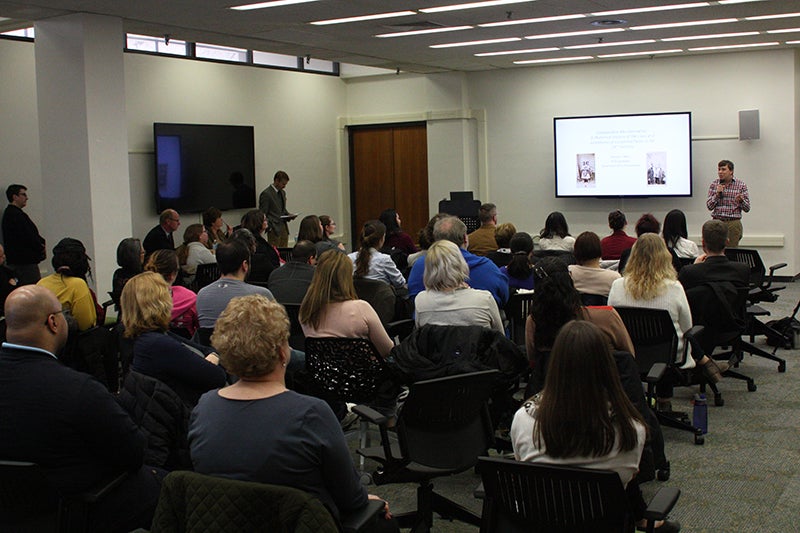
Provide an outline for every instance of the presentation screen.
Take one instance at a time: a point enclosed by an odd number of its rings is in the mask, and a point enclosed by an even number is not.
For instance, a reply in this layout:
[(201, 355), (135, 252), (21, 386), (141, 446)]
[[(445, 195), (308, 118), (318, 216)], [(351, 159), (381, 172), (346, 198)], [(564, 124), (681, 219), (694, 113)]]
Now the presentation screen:
[(679, 197), (692, 195), (691, 112), (674, 113), (554, 118), (555, 197)]

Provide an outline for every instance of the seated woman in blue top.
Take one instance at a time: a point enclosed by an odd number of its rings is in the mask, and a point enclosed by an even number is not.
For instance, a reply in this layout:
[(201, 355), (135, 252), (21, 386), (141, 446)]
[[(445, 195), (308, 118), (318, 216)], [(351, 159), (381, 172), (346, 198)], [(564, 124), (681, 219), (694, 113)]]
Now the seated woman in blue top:
[(361, 246), (359, 250), (347, 255), (354, 263), (354, 277), (372, 279), (386, 282), (396, 289), (405, 288), (407, 282), (390, 256), (379, 251), (384, 245), (386, 233), (386, 226), (378, 220), (370, 220), (365, 223), (360, 236)]
[(213, 351), (168, 333), (171, 318), (172, 298), (168, 285), (162, 276), (154, 272), (145, 272), (130, 279), (123, 289), (121, 299), (125, 337), (133, 339), (133, 370), (160, 380), (174, 390), (189, 407), (194, 406), (203, 392), (226, 385), (226, 372), (218, 365), (219, 359)]
[(507, 274), (509, 281), (509, 288), (513, 290), (522, 289), (530, 290), (534, 289), (534, 283), (533, 266), (530, 261), (530, 255), (534, 247), (532, 238), (528, 233), (522, 232), (518, 232), (511, 238), (510, 245), (512, 256), (511, 262), (506, 266), (500, 268), (501, 272)]
[(293, 487), (311, 493), (322, 501), (336, 518), (364, 507), (370, 497), (361, 483), (339, 423), (327, 404), (322, 400), (287, 390), (285, 383), (285, 372), (291, 356), (289, 344), (289, 321), (283, 306), (258, 295), (233, 298), (216, 322), (212, 343), (218, 347), (222, 364), (240, 378), (235, 384), (204, 394), (192, 414), (189, 432), (190, 452), (195, 471), (214, 476)]

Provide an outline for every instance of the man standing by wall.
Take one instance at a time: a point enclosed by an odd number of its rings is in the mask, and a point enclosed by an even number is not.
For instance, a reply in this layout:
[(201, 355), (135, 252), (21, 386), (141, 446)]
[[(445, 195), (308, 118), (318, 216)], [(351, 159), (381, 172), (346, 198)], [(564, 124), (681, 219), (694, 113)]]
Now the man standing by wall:
[(290, 178), (285, 171), (279, 171), (275, 173), (272, 184), (261, 193), (259, 199), (259, 208), (267, 217), (269, 226), (267, 236), (268, 242), (274, 246), (281, 247), (288, 247), (288, 221), (293, 220), (298, 215), (291, 215), (286, 208), (286, 195), (285, 188)]
[(711, 212), (712, 219), (723, 221), (728, 227), (729, 248), (737, 248), (743, 234), (743, 227), (741, 221), (742, 213), (750, 211), (750, 202), (748, 190), (746, 184), (742, 181), (734, 178), (734, 163), (728, 160), (723, 160), (718, 163), (718, 179), (713, 181), (709, 188), (706, 205)]
[(38, 264), (46, 258), (45, 239), (40, 236), (37, 227), (23, 210), (28, 200), (27, 189), (24, 185), (12, 184), (7, 188), (6, 193), (9, 203), (3, 215), (2, 224), (3, 237), (6, 248), (8, 266), (17, 273), (18, 285), (36, 284), (40, 278), (40, 274)]

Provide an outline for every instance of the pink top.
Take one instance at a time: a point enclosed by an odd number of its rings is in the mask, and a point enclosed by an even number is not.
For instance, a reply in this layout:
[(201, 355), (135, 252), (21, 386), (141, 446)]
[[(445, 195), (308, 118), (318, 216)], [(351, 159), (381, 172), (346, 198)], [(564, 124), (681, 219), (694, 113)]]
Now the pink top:
[(193, 291), (181, 286), (173, 286), (171, 289), (173, 301), (173, 306), (170, 327), (179, 328), (185, 328), (192, 336), (199, 326), (196, 305), (196, 295)]
[(329, 337), (366, 338), (370, 340), (381, 355), (386, 357), (394, 344), (381, 323), (377, 314), (368, 302), (361, 300), (350, 300), (341, 302), (329, 303), (326, 307), (320, 321), (319, 327), (313, 329), (310, 324), (302, 324), (302, 328), (306, 337)]

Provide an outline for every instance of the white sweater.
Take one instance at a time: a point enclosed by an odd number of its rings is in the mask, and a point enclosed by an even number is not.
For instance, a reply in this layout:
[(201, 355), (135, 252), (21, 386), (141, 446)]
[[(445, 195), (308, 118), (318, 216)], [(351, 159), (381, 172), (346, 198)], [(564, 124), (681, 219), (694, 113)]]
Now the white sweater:
[[(678, 338), (678, 350), (676, 354), (676, 362), (683, 357), (683, 333), (689, 330), (692, 326), (691, 313), (686, 295), (682, 286), (677, 280), (665, 280), (663, 290), (653, 299), (635, 299), (631, 296), (626, 287), (627, 279), (623, 277), (613, 282), (609, 293), (608, 302), (610, 306), (636, 307), (667, 310), (671, 316)], [(681, 368), (695, 368), (695, 361), (691, 356), (687, 356), (687, 360)]]

